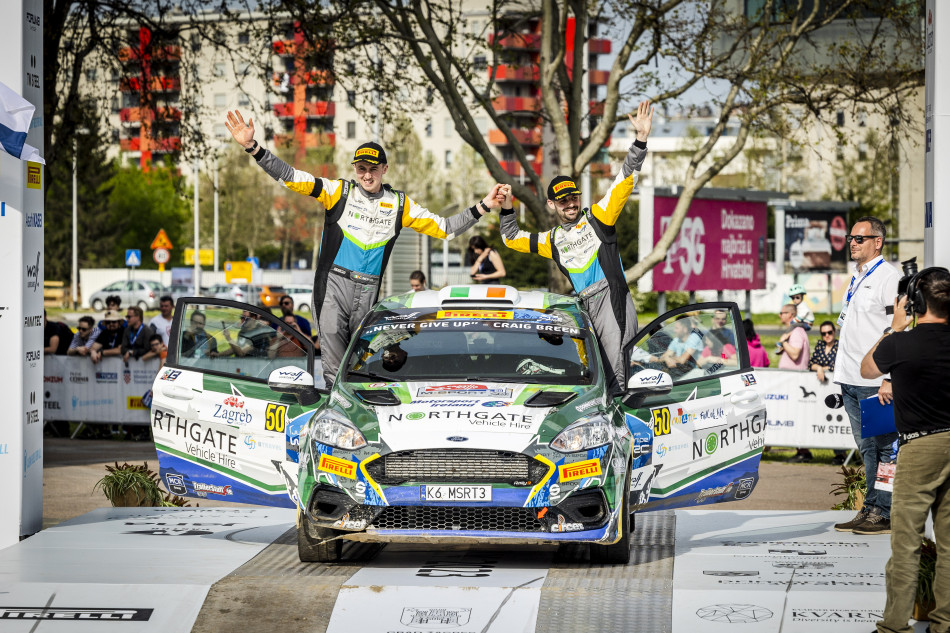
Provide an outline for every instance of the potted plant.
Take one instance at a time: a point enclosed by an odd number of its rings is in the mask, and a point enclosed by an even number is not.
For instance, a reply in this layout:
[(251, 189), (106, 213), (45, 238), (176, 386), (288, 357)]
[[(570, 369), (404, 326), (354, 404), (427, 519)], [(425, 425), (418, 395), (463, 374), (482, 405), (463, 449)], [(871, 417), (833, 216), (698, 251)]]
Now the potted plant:
[(845, 495), (845, 499), (831, 508), (835, 510), (858, 510), (863, 506), (866, 488), (866, 480), (865, 471), (863, 466), (850, 467), (842, 465), (841, 469), (842, 481), (834, 485), (830, 493), (838, 496)]
[(146, 461), (142, 466), (125, 463), (120, 466), (116, 461), (114, 466), (106, 465), (107, 474), (95, 484), (94, 490), (101, 489), (114, 507), (142, 507), (163, 506), (163, 491), (159, 487), (158, 475), (149, 469)]
[(935, 542), (924, 536), (921, 546), (917, 589), (913, 614), (914, 619), (920, 621), (929, 620), (930, 611), (935, 607), (934, 582), (937, 552)]

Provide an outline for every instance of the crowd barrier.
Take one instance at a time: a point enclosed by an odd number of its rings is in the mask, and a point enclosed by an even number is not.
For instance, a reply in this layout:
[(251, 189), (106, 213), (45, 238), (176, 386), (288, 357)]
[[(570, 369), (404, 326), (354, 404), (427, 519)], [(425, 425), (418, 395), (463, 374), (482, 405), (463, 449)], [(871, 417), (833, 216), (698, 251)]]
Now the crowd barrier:
[[(85, 357), (45, 355), (44, 360), (44, 420), (115, 424), (146, 425), (150, 422), (148, 410), (142, 403), (142, 397), (151, 387), (159, 366), (159, 360), (140, 361), (130, 360), (127, 368), (120, 358), (105, 358), (97, 365)], [(767, 411), (767, 445), (807, 448), (853, 449), (854, 445), (849, 420), (843, 408), (831, 409), (824, 404), (826, 396), (840, 392), (840, 387), (833, 382), (833, 375), (829, 372), (825, 383), (818, 383), (816, 373), (763, 368), (756, 370), (755, 375), (761, 387)], [(320, 375), (319, 366), (315, 371)]]
[(833, 372), (826, 372), (826, 382), (820, 383), (815, 372), (762, 368), (755, 371), (756, 378), (761, 386), (767, 413), (766, 445), (802, 448), (855, 449), (849, 419), (844, 408), (831, 409), (825, 405), (825, 398), (830, 394), (840, 394), (840, 385), (835, 384)]

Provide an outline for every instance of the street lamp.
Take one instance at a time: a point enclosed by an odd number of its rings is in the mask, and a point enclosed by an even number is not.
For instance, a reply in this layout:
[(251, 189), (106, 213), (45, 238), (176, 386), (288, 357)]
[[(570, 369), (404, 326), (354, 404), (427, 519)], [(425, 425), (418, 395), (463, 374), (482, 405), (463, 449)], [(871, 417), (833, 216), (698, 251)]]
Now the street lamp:
[[(449, 241), (446, 235), (446, 239), (443, 239), (443, 286), (448, 286), (448, 267)], [(443, 216), (447, 213), (455, 213), (459, 207), (459, 203), (453, 203), (440, 210), (439, 215)]]
[(213, 180), (213, 202), (214, 224), (214, 242), (213, 246), (214, 260), (214, 272), (218, 272), (219, 268), (219, 191), (218, 168), (218, 152), (229, 145), (228, 143), (221, 143), (213, 148), (214, 155), (213, 164), (214, 173)]
[(88, 129), (81, 127), (75, 130), (73, 137), (72, 180), (72, 246), (71, 269), (71, 290), (72, 310), (77, 310), (78, 288), (77, 278), (78, 262), (78, 228), (77, 179), (77, 135), (85, 135), (89, 133)]
[(200, 167), (197, 155), (194, 160), (194, 175), (193, 179), (194, 193), (193, 197), (194, 235), (194, 267), (193, 276), (194, 296), (200, 296), (200, 271), (201, 273), (199, 258), (199, 182), (198, 180)]

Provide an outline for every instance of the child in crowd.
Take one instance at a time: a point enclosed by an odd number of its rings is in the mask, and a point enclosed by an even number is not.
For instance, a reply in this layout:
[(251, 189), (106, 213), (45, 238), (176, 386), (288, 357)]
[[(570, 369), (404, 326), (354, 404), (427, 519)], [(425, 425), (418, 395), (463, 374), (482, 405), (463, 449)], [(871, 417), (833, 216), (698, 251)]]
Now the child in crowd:
[(804, 302), (805, 288), (800, 284), (795, 284), (789, 288), (788, 293), (792, 304), (796, 306), (797, 313), (792, 321), (792, 325), (801, 327), (806, 331), (810, 330), (814, 322), (814, 315)]

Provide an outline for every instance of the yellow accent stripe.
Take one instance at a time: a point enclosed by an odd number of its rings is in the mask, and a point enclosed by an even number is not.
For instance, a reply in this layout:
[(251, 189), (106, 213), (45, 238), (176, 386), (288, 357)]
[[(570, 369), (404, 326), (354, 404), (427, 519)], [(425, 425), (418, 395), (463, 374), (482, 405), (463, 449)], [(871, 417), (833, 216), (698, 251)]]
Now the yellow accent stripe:
[(365, 465), (381, 457), (382, 456), (378, 453), (363, 460), (359, 466), (360, 471), (366, 479), (366, 480), (377, 493), (384, 502), (388, 504), (388, 501), (378, 484), (371, 478), (366, 470)]
[(363, 250), (371, 250), (383, 246), (387, 245), (387, 240), (382, 241), (377, 243), (368, 245), (364, 244), (348, 232), (344, 230), (342, 232), (347, 239), (357, 246)]
[(439, 225), (437, 221), (429, 218), (417, 218), (413, 217), (408, 213), (404, 213), (402, 219), (402, 226), (406, 228), (410, 228), (415, 231), (421, 233), (440, 239), (445, 239), (448, 235)]
[(303, 182), (284, 182), (284, 186), (290, 190), (303, 195), (310, 195), (314, 189), (315, 183), (311, 181), (305, 181)]
[(537, 485), (533, 487), (523, 507), (527, 507), (529, 503), (551, 478), (556, 470), (556, 465), (542, 455), (538, 454), (533, 457), (548, 466), (548, 471), (546, 475)]
[(596, 261), (597, 257), (597, 251), (595, 251), (591, 258), (583, 267), (579, 268), (565, 268), (571, 273), (582, 273), (589, 269), (594, 262)]
[(606, 209), (602, 209), (599, 203), (592, 205), (591, 210), (592, 214), (599, 220), (605, 224), (610, 225), (614, 225), (623, 209), (633, 189), (633, 181), (635, 173), (629, 176), (611, 188), (607, 195), (607, 205)]

